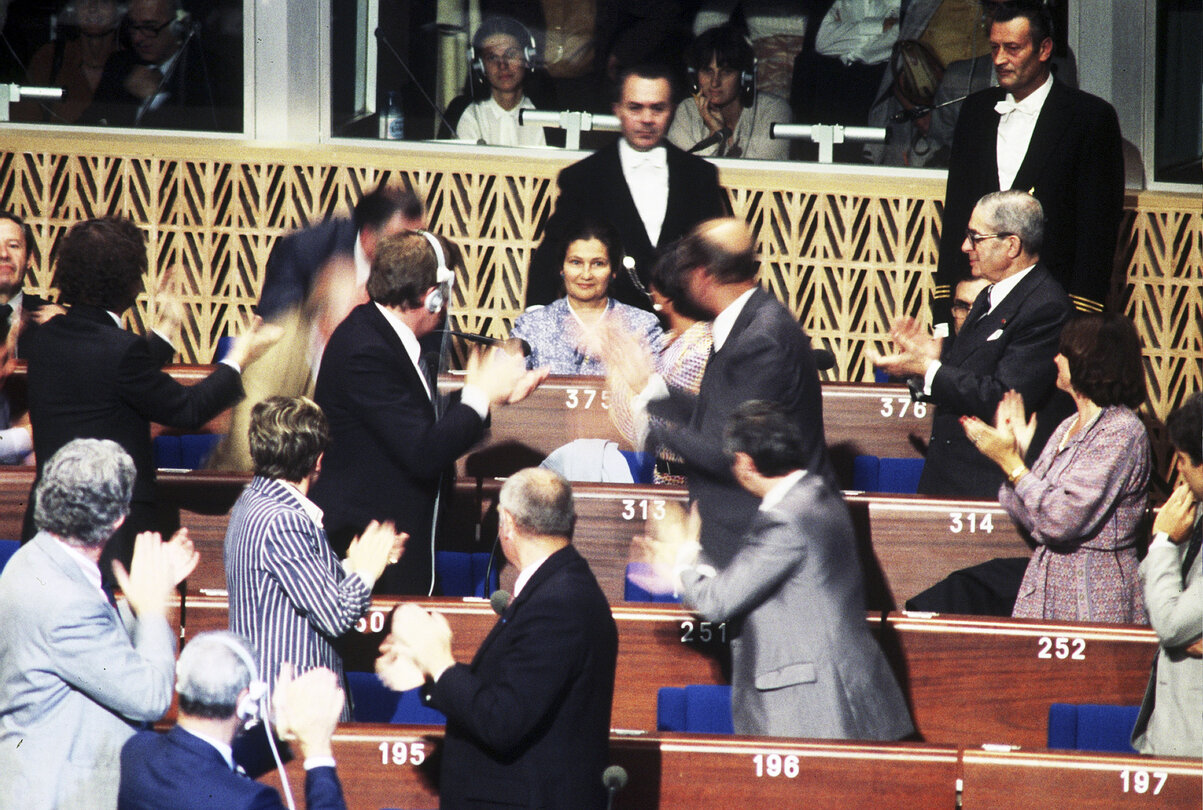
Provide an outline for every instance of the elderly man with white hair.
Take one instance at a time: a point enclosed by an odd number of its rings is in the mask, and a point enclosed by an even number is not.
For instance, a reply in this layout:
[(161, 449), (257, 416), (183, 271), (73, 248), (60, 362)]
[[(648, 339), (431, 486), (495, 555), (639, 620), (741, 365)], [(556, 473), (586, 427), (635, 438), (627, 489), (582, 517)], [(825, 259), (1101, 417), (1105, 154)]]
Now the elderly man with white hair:
[[(179, 724), (164, 734), (142, 730), (127, 742), (121, 754), (120, 810), (156, 810), (167, 807), (184, 810), (219, 807), (225, 810), (284, 808), (278, 792), (247, 777), (235, 763), (233, 745), (241, 729), (264, 717), (266, 687), (259, 679), (255, 652), (247, 638), (225, 630), (198, 634), (182, 651), (178, 665)], [(331, 741), (345, 698), (333, 671), (318, 667), (293, 680), (291, 669), (286, 667), (274, 690), (276, 732), (297, 742), (304, 758), (306, 806), (312, 810), (342, 810), (345, 806), (334, 764)]]
[(120, 612), (102, 586), (98, 564), (103, 546), (127, 517), (135, 473), (133, 461), (114, 441), (77, 438), (50, 457), (38, 482), (35, 521), (39, 533), (13, 556), (0, 577), (0, 775), (0, 809), (107, 808), (115, 807), (120, 748), (133, 732), (130, 722), (155, 722), (170, 708), (175, 646), (166, 611), (175, 585), (191, 572), (199, 559), (183, 529), (165, 544), (156, 532), (138, 534), (129, 573), (117, 562), (113, 566), (132, 616)]

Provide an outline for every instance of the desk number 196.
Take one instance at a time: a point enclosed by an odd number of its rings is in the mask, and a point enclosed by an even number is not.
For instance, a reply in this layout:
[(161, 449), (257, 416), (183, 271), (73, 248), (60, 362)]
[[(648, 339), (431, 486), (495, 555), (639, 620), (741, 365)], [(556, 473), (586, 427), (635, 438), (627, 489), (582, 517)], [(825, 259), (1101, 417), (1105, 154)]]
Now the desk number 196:
[(798, 777), (800, 770), (800, 760), (797, 755), (761, 754), (754, 755), (753, 760), (756, 776), (775, 778), (783, 776), (792, 779)]

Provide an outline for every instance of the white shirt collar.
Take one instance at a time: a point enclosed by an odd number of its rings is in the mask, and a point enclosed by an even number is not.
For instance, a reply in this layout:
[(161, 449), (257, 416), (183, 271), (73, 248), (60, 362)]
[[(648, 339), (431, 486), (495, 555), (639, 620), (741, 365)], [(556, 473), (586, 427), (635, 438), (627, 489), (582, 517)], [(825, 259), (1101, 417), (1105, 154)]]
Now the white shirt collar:
[(431, 393), (425, 377), (422, 373), (419, 363), (420, 355), (420, 345), (417, 338), (408, 325), (403, 322), (394, 312), (376, 302), (372, 302), (380, 311), (398, 336), (418, 375), (429, 398)]
[(540, 559), (527, 565), (519, 574), (515, 582), (513, 594), (513, 598), (517, 598), (521, 591), (540, 567), (551, 555), (549, 554)]
[(313, 521), (318, 528), (322, 528), (323, 524), (324, 512), (318, 505), (311, 500), (293, 483), (280, 479), (273, 479), (286, 488), (298, 501), (302, 509)]
[(509, 116), (517, 123), (518, 117), (522, 109), (535, 109), (534, 105), (529, 98), (524, 96), (511, 110), (507, 110), (501, 107), (499, 103), (490, 95), (482, 104), (483, 108), (495, 118), (499, 120), (504, 116)]
[(1020, 281), (1034, 269), (1034, 264), (1025, 269), (1003, 280), (992, 285), (990, 292), (990, 306), (988, 312), (993, 311), (994, 308), (1005, 299), (1008, 294), (1018, 285)]
[(1019, 112), (1033, 117), (1038, 116), (1051, 90), (1053, 79), (1051, 72), (1041, 86), (1035, 90), (1021, 101), (1016, 101), (1012, 93), (1008, 92), (1005, 97), (1005, 106)]
[(714, 318), (712, 331), (714, 351), (718, 352), (723, 346), (733, 327), (735, 322), (756, 288), (754, 286), (742, 294)]
[(759, 508), (763, 512), (771, 509), (778, 505), (784, 498), (789, 491), (805, 474), (805, 470), (799, 469), (787, 475), (767, 492), (763, 498)]
[(185, 727), (179, 726), (181, 730), (186, 732), (208, 744), (215, 748), (222, 756), (231, 770), (235, 770), (235, 764), (233, 759), (231, 746), (217, 739)]
[(357, 285), (362, 288), (366, 283), (370, 274), (371, 264), (362, 246), (360, 236), (360, 232), (357, 231), (354, 244), (353, 256)]
[(107, 601), (108, 597), (103, 590), (100, 570), (98, 564), (77, 548), (63, 541), (56, 538), (56, 540), (67, 553), (72, 560), (78, 565), (90, 583), (95, 586), (96, 590), (102, 594)]

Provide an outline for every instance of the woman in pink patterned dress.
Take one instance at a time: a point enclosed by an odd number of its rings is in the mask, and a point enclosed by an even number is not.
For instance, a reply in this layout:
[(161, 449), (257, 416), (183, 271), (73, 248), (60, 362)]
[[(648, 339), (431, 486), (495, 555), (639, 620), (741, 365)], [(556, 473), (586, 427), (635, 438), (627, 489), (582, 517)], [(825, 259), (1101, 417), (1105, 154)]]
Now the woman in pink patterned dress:
[(1029, 471), (1022, 460), (1035, 426), (1035, 417), (1026, 420), (1021, 394), (1009, 392), (1000, 404), (994, 428), (973, 417), (962, 420), (968, 436), (983, 453), (1000, 465), (1009, 478), (998, 494), (1003, 508), (1037, 546), (1025, 573), (1013, 613), (1015, 617), (1118, 623), (1148, 623), (1139, 580), (1136, 547), (1147, 506), (1150, 451), (1145, 426), (1133, 410), (1146, 400), (1140, 341), (1132, 322), (1120, 314), (1108, 313), (1082, 316), (1066, 324), (1060, 339), (1057, 386), (1072, 396), (1078, 412), (1060, 424)]

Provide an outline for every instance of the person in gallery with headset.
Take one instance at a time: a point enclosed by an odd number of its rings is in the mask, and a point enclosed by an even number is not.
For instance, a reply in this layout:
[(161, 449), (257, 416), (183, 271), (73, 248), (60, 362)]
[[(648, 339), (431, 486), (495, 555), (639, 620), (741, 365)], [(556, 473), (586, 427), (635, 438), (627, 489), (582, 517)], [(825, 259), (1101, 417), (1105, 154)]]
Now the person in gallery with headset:
[(479, 26), (468, 49), (470, 95), (454, 99), (448, 110), (448, 119), (456, 120), (455, 109), (462, 106), (454, 134), (458, 139), (483, 145), (538, 147), (547, 145), (543, 127), (519, 124), (520, 110), (537, 108), (525, 91), (525, 84), (536, 63), (537, 50), (535, 41), (528, 29), (516, 20), (506, 16), (490, 16)]
[(739, 30), (729, 24), (704, 31), (690, 47), (687, 57), (691, 96), (678, 105), (666, 139), (681, 149), (708, 157), (740, 157), (779, 160), (787, 160), (789, 151), (789, 140), (769, 138), (770, 125), (775, 122), (788, 123), (792, 120), (789, 103), (775, 95), (756, 92), (756, 58), (751, 44)]

